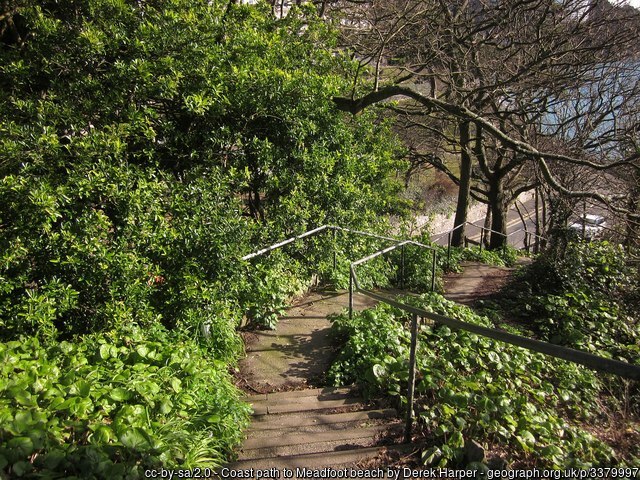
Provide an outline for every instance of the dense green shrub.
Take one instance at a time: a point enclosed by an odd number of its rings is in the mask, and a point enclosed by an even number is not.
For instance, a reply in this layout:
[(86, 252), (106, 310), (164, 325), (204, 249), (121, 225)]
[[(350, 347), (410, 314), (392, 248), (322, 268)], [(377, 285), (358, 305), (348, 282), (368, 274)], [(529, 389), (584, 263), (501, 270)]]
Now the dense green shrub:
[[(396, 212), (400, 205), (393, 197), (398, 185), (390, 175), (400, 164), (387, 124), (376, 122), (373, 113), (349, 119), (336, 112), (330, 97), (351, 86), (344, 77), (353, 64), (332, 51), (335, 35), (309, 8), (295, 9), (284, 20), (273, 19), (267, 8), (218, 2), (161, 1), (142, 4), (93, 0), (72, 5), (52, 4), (18, 6), (16, 11), (30, 32), (21, 48), (3, 48), (0, 70), (0, 119), (2, 169), (0, 242), (3, 252), (0, 274), (6, 282), (0, 294), (0, 317), (10, 338), (17, 332), (50, 337), (108, 329), (132, 322), (147, 325), (159, 320), (168, 327), (183, 325), (195, 332), (205, 323), (226, 322), (233, 327), (269, 294), (245, 281), (238, 260), (243, 253), (323, 223), (380, 226), (380, 213)], [(287, 269), (301, 283), (310, 275), (305, 267)], [(279, 301), (263, 308), (266, 318), (277, 309)], [(310, 253), (302, 264), (314, 264), (319, 253)], [(221, 338), (221, 349), (230, 342)]]
[(453, 271), (461, 271), (460, 262), (465, 261), (473, 261), (503, 267), (510, 267), (514, 265), (520, 253), (516, 249), (509, 247), (497, 250), (488, 250), (484, 247), (481, 251), (479, 245), (467, 248), (461, 248), (453, 247), (450, 251), (450, 259), (448, 268)]
[[(581, 367), (462, 331), (453, 331), (447, 326), (422, 324), (419, 334), (417, 396), (417, 414), (420, 420), (419, 427), (429, 445), (423, 452), (423, 461), (429, 465), (464, 466), (464, 442), (471, 439), (490, 445), (508, 445), (517, 456), (535, 458), (538, 466), (558, 467), (599, 465), (610, 466), (618, 464), (611, 449), (588, 433), (573, 426), (563, 417), (561, 411), (582, 419), (597, 414), (599, 407), (595, 400), (603, 384), (595, 374)], [(395, 396), (405, 403), (409, 342), (407, 314), (385, 305), (380, 305), (374, 309), (355, 313), (351, 320), (344, 314), (335, 318), (333, 327), (343, 346), (330, 370), (330, 377), (336, 385), (358, 382), (370, 392), (377, 391)], [(433, 312), (475, 324), (491, 326), (488, 320), (475, 314), (468, 308), (446, 300), (438, 294), (425, 294), (420, 297), (407, 297), (403, 301)]]
[(252, 327), (275, 328), (279, 316), (283, 314), (291, 298), (306, 291), (308, 284), (304, 282), (305, 273), (302, 266), (293, 261), (280, 251), (275, 251), (265, 259), (259, 259), (253, 262), (253, 266), (248, 272), (247, 283), (250, 287), (245, 290), (246, 299), (241, 302), (245, 309), (248, 322)]
[(1, 217), (8, 224), (0, 233), (2, 252), (0, 271), (4, 280), (0, 300), (0, 317), (3, 338), (15, 338), (21, 334), (34, 334), (45, 340), (53, 340), (60, 334), (67, 339), (70, 335), (115, 329), (135, 323), (145, 327), (159, 321), (170, 327), (180, 325), (195, 329), (191, 322), (192, 310), (201, 312), (200, 321), (224, 320), (232, 329), (219, 329), (219, 346), (214, 354), (224, 359), (238, 354), (238, 344), (233, 345), (235, 319), (215, 295), (219, 283), (233, 278), (230, 259), (244, 248), (241, 240), (247, 229), (244, 220), (229, 213), (237, 209), (225, 196), (217, 177), (218, 190), (211, 189), (213, 172), (187, 184), (176, 184), (168, 174), (154, 173), (134, 166), (124, 167), (101, 163), (90, 168), (79, 165), (65, 178), (65, 182), (54, 186), (51, 178), (7, 175), (0, 182), (0, 198), (6, 199)]
[[(82, 0), (65, 2), (11, 2), (0, 18), (0, 28), (13, 19), (23, 30), (20, 44), (3, 35), (0, 46), (0, 334), (2, 351), (22, 362), (2, 370), (0, 396), (9, 423), (22, 418), (33, 427), (33, 439), (19, 420), (19, 430), (1, 430), (2, 469), (14, 475), (31, 471), (105, 478), (149, 464), (186, 465), (218, 463), (239, 439), (245, 410), (224, 373), (243, 351), (236, 329), (245, 317), (268, 327), (287, 298), (308, 283), (314, 261), (325, 253), (313, 245), (245, 264), (240, 257), (263, 246), (324, 223), (380, 227), (382, 214), (399, 211), (393, 171), (401, 165), (388, 126), (371, 114), (350, 118), (337, 112), (330, 98), (352, 87), (346, 76), (355, 66), (347, 57), (334, 54), (335, 33), (307, 7), (295, 9), (284, 19), (274, 19), (265, 3), (253, 6), (229, 2)], [(27, 383), (40, 367), (49, 385), (27, 387), (31, 400), (15, 400), (15, 382)], [(119, 376), (144, 383), (152, 390), (119, 394)], [(183, 373), (171, 360), (173, 352), (190, 368)], [(76, 387), (71, 371), (93, 381)], [(171, 377), (192, 385), (177, 392)], [(187, 402), (182, 410), (165, 403)], [(157, 391), (158, 386), (169, 385), (174, 391)]]
[[(523, 284), (526, 284), (532, 293), (542, 293), (566, 291), (573, 292), (588, 290), (597, 294), (619, 297), (635, 289), (635, 284), (637, 276), (633, 269), (627, 262), (628, 256), (623, 247), (604, 241), (594, 241), (592, 242), (573, 242), (568, 244), (561, 257), (548, 254), (540, 255), (532, 265), (521, 275)], [(540, 278), (545, 278), (546, 282), (540, 282)]]

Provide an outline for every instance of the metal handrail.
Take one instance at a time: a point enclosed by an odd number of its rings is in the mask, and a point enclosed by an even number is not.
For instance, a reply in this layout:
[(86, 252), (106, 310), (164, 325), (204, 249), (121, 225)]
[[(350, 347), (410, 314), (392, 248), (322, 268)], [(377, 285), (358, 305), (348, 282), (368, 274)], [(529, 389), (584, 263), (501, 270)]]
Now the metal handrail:
[(448, 236), (448, 240), (447, 244), (449, 249), (451, 246), (451, 236), (453, 232), (460, 228), (464, 225), (468, 225), (473, 226), (481, 230), (481, 236), (480, 245), (482, 245), (485, 232), (489, 232), (494, 233), (505, 236), (507, 238), (517, 233), (524, 231), (526, 236), (533, 237), (543, 241), (547, 241), (546, 237), (541, 236), (529, 231), (525, 226), (513, 232), (505, 234), (501, 232), (496, 231), (490, 228), (482, 226), (472, 222), (466, 221), (465, 222), (456, 226), (452, 229), (448, 231), (442, 232), (434, 236), (434, 240), (439, 239), (446, 235)]
[(367, 232), (360, 231), (338, 226), (328, 225), (327, 227), (334, 230), (340, 230), (345, 232), (352, 233), (363, 236), (366, 236), (382, 240), (397, 242), (402, 241), (392, 237), (388, 237), (380, 235)]
[(357, 293), (360, 293), (393, 306), (409, 313), (441, 323), (455, 329), (463, 330), (506, 343), (510, 344), (582, 365), (590, 369), (612, 374), (633, 380), (640, 381), (640, 366), (596, 355), (586, 352), (510, 333), (505, 331), (473, 324), (430, 312), (423, 309), (402, 303), (378, 293), (363, 289), (358, 289)]
[(309, 236), (314, 235), (331, 227), (328, 225), (324, 225), (306, 232), (300, 235), (292, 237), (263, 249), (253, 253), (246, 255), (241, 258), (243, 260), (247, 260), (264, 254), (282, 247), (286, 245)]
[(434, 235), (434, 239), (436, 238), (438, 239), (446, 235), (449, 235), (456, 231), (456, 230), (460, 228), (465, 224), (471, 223), (467, 221), (462, 224), (460, 224), (449, 230), (444, 232), (440, 232), (440, 233)]
[[(469, 225), (474, 226), (483, 230), (499, 234), (504, 235), (503, 233), (494, 230), (477, 224), (466, 220), (463, 224), (460, 224), (449, 230), (444, 232), (441, 232), (435, 235), (434, 238), (440, 238), (444, 236), (452, 233), (464, 225)], [(533, 236), (538, 238), (542, 240), (546, 240), (546, 237), (541, 236), (528, 231), (525, 226), (517, 230), (506, 235), (507, 237), (512, 235), (523, 230)]]
[(363, 236), (366, 236), (382, 240), (396, 242), (400, 242), (403, 240), (371, 233), (354, 230), (343, 227), (331, 225), (323, 225), (299, 235), (287, 239), (255, 252), (246, 255), (240, 258), (245, 261), (270, 252), (277, 249), (299, 240), (322, 232), (326, 230), (341, 231), (352, 233)]
[(399, 302), (383, 295), (364, 289), (360, 287), (354, 267), (370, 259), (399, 247), (400, 244), (380, 251), (374, 254), (351, 263), (351, 273), (354, 277), (355, 293), (361, 293), (410, 313), (442, 323), (453, 328), (465, 330), (490, 338), (501, 341), (580, 364), (589, 368), (615, 374), (619, 376), (636, 380), (640, 380), (640, 367), (628, 363), (606, 358), (582, 351), (520, 336), (496, 329), (480, 326), (437, 314)]
[(547, 238), (543, 236), (541, 236), (529, 231), (526, 227), (521, 227), (521, 228), (506, 235), (510, 236), (516, 233), (523, 231), (530, 236), (533, 237), (537, 238), (541, 240), (547, 240)]
[[(508, 234), (504, 234), (483, 226), (478, 225), (468, 221), (465, 222), (456, 226), (450, 230), (439, 234), (434, 238), (442, 238), (442, 236), (447, 235), (448, 236), (447, 243), (447, 266), (450, 265), (452, 233), (464, 225), (470, 225), (481, 229), (480, 240), (478, 244), (482, 251), (485, 236), (485, 232), (497, 233), (504, 236), (507, 238), (514, 234), (524, 230), (525, 234), (525, 248), (528, 254), (529, 252), (529, 242), (527, 242), (527, 238), (534, 237), (542, 241), (546, 241), (546, 238), (530, 232), (524, 227)], [(503, 245), (503, 250), (506, 250), (507, 244)]]

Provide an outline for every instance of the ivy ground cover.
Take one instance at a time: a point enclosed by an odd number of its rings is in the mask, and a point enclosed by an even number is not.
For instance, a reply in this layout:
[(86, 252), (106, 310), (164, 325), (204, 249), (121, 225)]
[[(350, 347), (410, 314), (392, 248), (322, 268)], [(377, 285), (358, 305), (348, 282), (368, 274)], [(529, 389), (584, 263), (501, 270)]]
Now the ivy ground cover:
[[(640, 464), (638, 458), (619, 459), (612, 448), (579, 425), (597, 417), (600, 408), (596, 401), (604, 386), (603, 379), (585, 368), (462, 331), (454, 331), (447, 326), (423, 324), (420, 328), (417, 361), (418, 372), (416, 413), (419, 420), (419, 442), (427, 442), (422, 451), (423, 464), (433, 466), (466, 466), (465, 441), (474, 440), (484, 445), (488, 452), (508, 452), (510, 465), (560, 468)], [(410, 340), (405, 313), (386, 305), (380, 305), (375, 308), (354, 314), (351, 320), (344, 314), (333, 319), (334, 332), (343, 345), (330, 371), (330, 377), (336, 385), (360, 382), (370, 393), (386, 393), (405, 405)], [(438, 294), (431, 293), (416, 297), (406, 297), (404, 301), (429, 311), (483, 326), (492, 326), (489, 320), (474, 313), (468, 308), (448, 301)], [(483, 463), (469, 465), (481, 471), (501, 460), (488, 456)]]

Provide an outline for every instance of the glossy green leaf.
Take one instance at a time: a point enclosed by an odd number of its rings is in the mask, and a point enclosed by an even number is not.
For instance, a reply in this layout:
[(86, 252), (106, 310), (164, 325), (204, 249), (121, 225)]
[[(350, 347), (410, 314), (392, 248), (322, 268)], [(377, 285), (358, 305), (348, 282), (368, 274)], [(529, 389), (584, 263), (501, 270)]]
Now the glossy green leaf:
[(11, 449), (23, 457), (31, 455), (34, 451), (34, 447), (33, 442), (30, 437), (24, 436), (20, 437), (15, 437), (11, 439), (7, 442), (7, 448)]
[(179, 393), (182, 391), (182, 383), (179, 378), (175, 377), (171, 377), (170, 384), (174, 392)]
[(109, 393), (109, 397), (113, 400), (119, 402), (127, 401), (133, 397), (130, 391), (126, 389), (121, 387), (113, 388)]
[(142, 429), (137, 427), (132, 427), (134, 428), (129, 429), (123, 433), (118, 437), (119, 441), (126, 447), (132, 449), (144, 451), (149, 449), (151, 445), (148, 439), (148, 435)]

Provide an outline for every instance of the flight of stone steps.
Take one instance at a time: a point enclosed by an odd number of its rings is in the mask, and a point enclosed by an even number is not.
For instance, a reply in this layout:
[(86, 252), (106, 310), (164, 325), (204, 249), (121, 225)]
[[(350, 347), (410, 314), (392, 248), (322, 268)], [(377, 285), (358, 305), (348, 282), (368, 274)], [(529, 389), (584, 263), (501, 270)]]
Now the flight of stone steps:
[(246, 401), (252, 404), (254, 412), (252, 422), (245, 442), (236, 462), (227, 466), (229, 469), (244, 470), (248, 469), (279, 472), (286, 468), (292, 470), (295, 476), (296, 469), (318, 470), (324, 468), (352, 468), (377, 455), (381, 449), (380, 445), (386, 445), (386, 451), (393, 450), (401, 452), (409, 451), (412, 446), (398, 444), (402, 436), (403, 423), (399, 420), (395, 409), (372, 406), (364, 400), (354, 388), (321, 388), (247, 396)]

